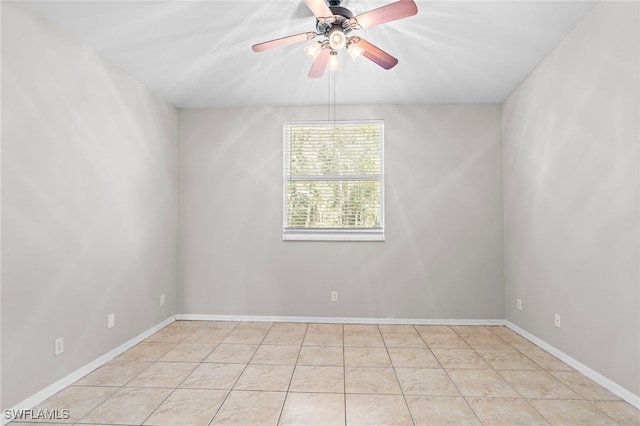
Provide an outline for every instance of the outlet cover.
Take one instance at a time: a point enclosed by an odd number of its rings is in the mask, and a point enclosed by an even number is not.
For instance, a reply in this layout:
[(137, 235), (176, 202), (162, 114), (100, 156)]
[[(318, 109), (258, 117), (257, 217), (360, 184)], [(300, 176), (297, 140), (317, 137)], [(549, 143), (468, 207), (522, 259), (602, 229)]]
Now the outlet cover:
[(63, 338), (59, 338), (54, 340), (54, 356), (57, 356), (63, 353), (64, 351), (64, 345)]
[(163, 293), (160, 297), (160, 306), (164, 306), (165, 302), (165, 296)]
[(108, 328), (113, 328), (115, 325), (115, 313), (112, 313), (108, 315)]
[(517, 299), (517, 310), (521, 311), (522, 309), (522, 301), (521, 299)]
[(331, 294), (331, 300), (332, 302), (336, 302), (338, 299), (338, 295), (337, 291), (332, 291)]
[(555, 327), (560, 328), (561, 328), (561, 316), (559, 314), (555, 314), (555, 319), (554, 323)]

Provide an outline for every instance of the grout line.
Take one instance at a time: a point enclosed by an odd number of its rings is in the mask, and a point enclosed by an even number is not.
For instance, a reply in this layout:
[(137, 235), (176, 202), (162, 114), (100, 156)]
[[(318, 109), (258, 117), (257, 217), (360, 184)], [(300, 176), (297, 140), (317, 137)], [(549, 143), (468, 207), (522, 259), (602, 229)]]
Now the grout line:
[[(293, 370), (291, 374), (285, 395), (276, 424), (280, 424), (280, 422), (284, 409), (284, 407), (287, 401), (290, 391), (291, 384), (296, 371), (297, 366), (300, 355), (307, 332), (308, 328), (308, 324), (305, 324), (305, 329), (301, 343), (300, 343), (296, 360), (293, 366)], [(262, 344), (261, 344), (256, 351), (257, 352)], [(285, 345), (279, 345), (282, 346), (287, 346)], [(266, 340), (266, 334), (265, 337)]]
[[(221, 345), (223, 340), (239, 325), (237, 324), (229, 330), (225, 335), (215, 346), (209, 353), (209, 354), (204, 357), (200, 364), (201, 365), (205, 364), (205, 360)], [(216, 415), (217, 415), (229, 396), (233, 387), (237, 381), (237, 378), (236, 381), (227, 392), (226, 396), (224, 397), (219, 406), (215, 411), (212, 416), (208, 424), (211, 424)], [(238, 378), (241, 376), (239, 374)], [(200, 328), (203, 329), (205, 328)]]
[[(381, 335), (383, 341), (384, 347), (388, 357), (396, 379), (399, 388), (403, 399), (405, 403), (406, 408), (412, 422), (414, 426), (416, 423), (410, 408), (404, 391), (401, 384), (394, 364), (393, 363), (388, 347), (381, 330), (380, 329)], [(418, 336), (424, 341), (422, 337), (418, 332)], [(415, 326), (412, 326), (416, 332)], [(425, 344), (426, 346), (426, 341)]]
[[(525, 398), (514, 386), (510, 386), (515, 390), (517, 394), (521, 396), (524, 401), (537, 413), (544, 419), (551, 424), (551, 420), (545, 416), (532, 404), (530, 399)], [(497, 336), (520, 354), (541, 368), (543, 367), (539, 365), (534, 361), (529, 358), (522, 352), (517, 348), (502, 338), (502, 335), (493, 334)], [(506, 381), (511, 385), (498, 370), (495, 371)], [(526, 371), (524, 370), (508, 370), (511, 371)], [(539, 370), (530, 370), (532, 371), (541, 371)], [(543, 371), (547, 371), (544, 368)], [(480, 354), (481, 358), (483, 356)]]
[[(210, 425), (219, 413), (221, 409), (229, 397), (233, 389), (244, 372), (249, 364), (250, 360), (254, 356), (257, 351), (257, 348), (252, 356), (246, 364), (242, 371), (234, 382), (228, 390), (227, 394), (213, 415), (209, 423)], [(237, 328), (240, 323), (238, 323), (233, 327), (229, 331), (225, 336), (216, 346), (216, 348), (220, 346), (226, 337), (227, 337)], [(208, 356), (201, 362), (204, 363)], [(209, 355), (210, 356), (212, 352), (216, 349), (214, 348)]]
[[(461, 391), (458, 386), (455, 382), (451, 377), (448, 371), (442, 364), (433, 351), (432, 352), (434, 357), (449, 380), (455, 388), (464, 402), (474, 415), (479, 422), (484, 425), (484, 423), (480, 418), (477, 413), (469, 403), (469, 402), (465, 396)], [(455, 330), (448, 326), (449, 329), (470, 348), (470, 346)], [(425, 344), (427, 343), (425, 340)]]

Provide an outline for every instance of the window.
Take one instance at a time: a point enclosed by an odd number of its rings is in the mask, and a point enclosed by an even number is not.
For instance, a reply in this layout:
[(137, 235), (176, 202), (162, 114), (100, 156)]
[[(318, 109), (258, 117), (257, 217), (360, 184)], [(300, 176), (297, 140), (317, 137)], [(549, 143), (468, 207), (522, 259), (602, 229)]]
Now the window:
[(365, 121), (289, 122), (283, 124), (284, 165), (284, 223), (283, 240), (372, 241), (384, 241), (384, 126), (382, 120)]

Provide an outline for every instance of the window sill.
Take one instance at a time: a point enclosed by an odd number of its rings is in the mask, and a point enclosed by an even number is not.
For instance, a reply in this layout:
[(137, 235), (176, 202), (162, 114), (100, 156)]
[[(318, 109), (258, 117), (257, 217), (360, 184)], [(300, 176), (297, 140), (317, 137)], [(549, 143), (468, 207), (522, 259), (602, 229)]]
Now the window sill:
[(385, 242), (385, 237), (384, 232), (380, 231), (350, 232), (338, 232), (334, 231), (328, 232), (315, 231), (311, 232), (305, 232), (285, 231), (283, 234), (283, 241), (344, 241), (363, 242), (370, 241)]

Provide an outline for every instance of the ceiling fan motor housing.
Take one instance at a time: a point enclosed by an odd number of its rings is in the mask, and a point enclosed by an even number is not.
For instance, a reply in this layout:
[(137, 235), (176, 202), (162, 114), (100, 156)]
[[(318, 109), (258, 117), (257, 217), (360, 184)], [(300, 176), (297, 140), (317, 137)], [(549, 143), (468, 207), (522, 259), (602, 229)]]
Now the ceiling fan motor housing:
[(328, 35), (331, 30), (335, 28), (339, 29), (347, 35), (352, 29), (350, 22), (354, 15), (351, 11), (346, 8), (339, 6), (340, 1), (329, 2), (332, 3), (330, 4), (336, 3), (339, 5), (332, 5), (328, 7), (334, 15), (328, 19), (316, 19), (316, 29), (318, 34), (324, 35)]
[(341, 16), (345, 18), (345, 19), (349, 19), (353, 18), (353, 15), (351, 11), (344, 7), (340, 6), (330, 6), (329, 9), (333, 12), (334, 16)]

